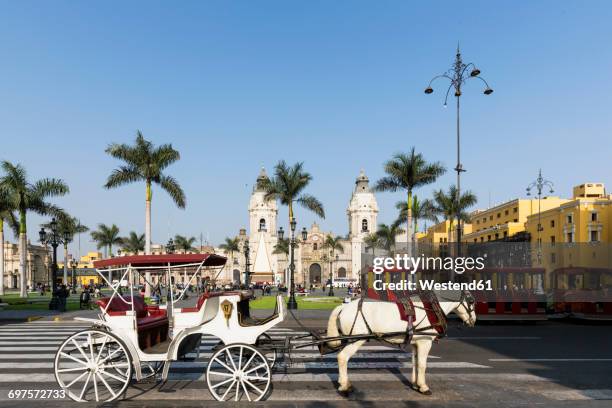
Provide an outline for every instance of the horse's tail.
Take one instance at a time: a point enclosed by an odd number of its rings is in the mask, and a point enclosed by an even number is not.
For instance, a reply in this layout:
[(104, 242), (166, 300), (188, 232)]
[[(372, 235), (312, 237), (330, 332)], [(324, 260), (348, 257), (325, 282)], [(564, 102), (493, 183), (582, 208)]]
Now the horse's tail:
[[(332, 312), (328, 320), (327, 337), (336, 337), (340, 334), (337, 326), (337, 319), (342, 309), (343, 305), (338, 305)], [(334, 340), (332, 341), (328, 341), (327, 344), (330, 348), (336, 348), (340, 346), (340, 340)]]

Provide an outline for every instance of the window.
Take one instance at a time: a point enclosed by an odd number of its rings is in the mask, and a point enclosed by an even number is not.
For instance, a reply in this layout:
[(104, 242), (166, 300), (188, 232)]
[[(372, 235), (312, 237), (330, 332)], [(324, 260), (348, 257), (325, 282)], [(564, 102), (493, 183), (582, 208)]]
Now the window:
[(315, 250), (315, 252), (318, 248), (318, 247), (317, 243), (314, 243), (313, 246), (313, 250)]
[(485, 216), (482, 220), (483, 224), (484, 223), (486, 222), (486, 218)]
[(497, 233), (495, 233), (495, 240), (499, 239), (499, 234)]
[(567, 214), (566, 220), (567, 224), (572, 224), (573, 220), (573, 214), (569, 214), (568, 216)]
[(266, 231), (266, 222), (264, 218), (261, 218), (259, 222), (259, 231)]
[(367, 232), (368, 230), (368, 221), (365, 219), (363, 219), (362, 222), (362, 232)]
[(556, 239), (555, 236), (550, 236), (551, 247), (552, 246), (556, 245), (555, 244)]
[(566, 235), (567, 239), (565, 240), (569, 243), (572, 243), (573, 241), (573, 234), (572, 232), (568, 232)]
[(556, 221), (552, 220), (550, 222), (550, 227), (553, 228), (555, 227), (555, 222)]
[(505, 210), (504, 214), (507, 215), (509, 215), (509, 211), (507, 210)]
[(480, 242), (484, 242), (484, 237), (480, 237)]
[(477, 242), (477, 238), (474, 238), (474, 242), (476, 243)]
[(590, 242), (598, 242), (599, 240), (598, 235), (599, 235), (597, 230), (591, 230), (590, 233)]
[(508, 232), (506, 231), (503, 232), (503, 236), (505, 239), (508, 235)]
[(475, 223), (480, 224), (480, 220), (476, 220), (478, 221)]
[(592, 212), (591, 215), (591, 221), (593, 222), (597, 222), (598, 220), (597, 212)]
[(518, 211), (518, 207), (514, 207), (513, 209), (513, 213), (517, 213)]
[(491, 235), (488, 235), (487, 237), (487, 241), (490, 241), (491, 239)]
[(514, 219), (513, 222), (518, 222), (518, 219)]
[(493, 215), (490, 215), (489, 220), (493, 220)]
[(501, 213), (497, 213), (497, 218), (501, 218)]

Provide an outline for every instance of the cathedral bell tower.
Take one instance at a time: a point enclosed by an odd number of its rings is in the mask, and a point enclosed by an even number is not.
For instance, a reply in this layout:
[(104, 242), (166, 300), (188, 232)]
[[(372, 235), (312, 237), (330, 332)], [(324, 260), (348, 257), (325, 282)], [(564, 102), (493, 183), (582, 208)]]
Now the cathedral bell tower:
[(355, 182), (355, 188), (351, 197), (347, 211), (349, 226), (349, 238), (351, 246), (351, 255), (352, 261), (351, 273), (353, 278), (359, 279), (359, 275), (361, 270), (361, 264), (362, 254), (365, 250), (364, 238), (370, 234), (375, 233), (377, 228), (377, 216), (379, 211), (375, 195), (369, 188), (369, 180), (362, 169)]
[(362, 169), (355, 182), (355, 188), (350, 201), (347, 211), (349, 222), (349, 237), (352, 239), (358, 239), (362, 240), (365, 236), (375, 232), (377, 227), (377, 215), (379, 211), (375, 196), (371, 191), (369, 187), (369, 180)]

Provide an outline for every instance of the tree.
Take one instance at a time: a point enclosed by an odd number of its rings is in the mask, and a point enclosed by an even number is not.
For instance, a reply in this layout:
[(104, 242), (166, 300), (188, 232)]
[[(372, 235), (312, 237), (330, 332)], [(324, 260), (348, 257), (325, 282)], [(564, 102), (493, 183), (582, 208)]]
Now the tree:
[(289, 256), (290, 248), (290, 242), (289, 238), (282, 238), (284, 239), (279, 239), (275, 245), (273, 250), (273, 254), (283, 254), (288, 257)]
[(180, 154), (169, 143), (156, 147), (149, 141), (145, 139), (139, 130), (134, 145), (120, 144), (113, 143), (107, 147), (106, 153), (126, 163), (114, 170), (107, 180), (105, 188), (109, 189), (144, 180), (146, 189), (145, 232), (145, 254), (151, 254), (151, 214), (152, 184), (155, 183), (168, 193), (177, 206), (182, 209), (186, 206), (185, 194), (176, 180), (172, 177), (163, 173), (168, 166), (180, 159)]
[[(64, 239), (65, 237), (69, 237), (69, 241), (64, 240), (63, 244), (64, 254), (63, 280), (66, 285), (68, 282), (68, 242), (73, 240), (74, 235), (86, 232), (90, 229), (86, 226), (81, 224), (78, 219), (67, 214), (63, 213), (57, 217), (57, 227), (58, 235)], [(42, 225), (46, 228), (52, 228), (49, 223)]]
[(19, 164), (14, 165), (7, 161), (3, 161), (1, 165), (4, 174), (0, 179), (0, 188), (6, 189), (10, 202), (14, 204), (16, 212), (19, 214), (19, 248), (20, 260), (19, 264), (20, 280), (20, 297), (27, 297), (27, 293), (26, 289), (27, 283), (26, 269), (27, 249), (27, 213), (32, 212), (42, 215), (51, 215), (58, 216), (63, 213), (62, 209), (57, 206), (46, 201), (48, 198), (65, 195), (69, 192), (69, 188), (62, 180), (53, 178), (44, 178), (32, 183), (28, 181), (27, 173), (24, 167)]
[(381, 239), (379, 235), (375, 233), (371, 233), (364, 238), (364, 242), (366, 245), (366, 250), (371, 247), (372, 251), (372, 255), (375, 255), (375, 250), (376, 248), (380, 248), (382, 244)]
[(303, 163), (299, 162), (289, 167), (283, 159), (275, 167), (274, 177), (270, 178), (266, 178), (261, 181), (261, 186), (266, 193), (265, 197), (267, 200), (274, 199), (280, 200), (281, 204), (288, 206), (289, 218), (289, 224), (294, 217), (294, 203), (298, 203), (303, 207), (313, 212), (322, 218), (326, 218), (322, 203), (312, 195), (304, 194), (303, 191), (308, 185), (312, 179), (311, 175), (303, 170)]
[(380, 240), (380, 247), (386, 250), (392, 255), (395, 250), (395, 242), (396, 236), (405, 232), (402, 228), (397, 225), (393, 224), (389, 225), (382, 223), (378, 225), (378, 229), (376, 233)]
[[(436, 214), (433, 201), (428, 199), (423, 201), (419, 201), (418, 197), (414, 194), (412, 204), (412, 216), (414, 228), (413, 231), (413, 242), (414, 240), (414, 236), (418, 230), (418, 223), (419, 219), (426, 220), (430, 220), (436, 222), (437, 220)], [(399, 211), (398, 219), (393, 223), (399, 226), (399, 225), (403, 224), (407, 218), (408, 207), (406, 201), (398, 201), (395, 206)]]
[[(335, 258), (336, 252), (344, 253), (344, 249), (342, 245), (342, 237), (338, 236), (334, 237), (328, 234), (325, 239), (322, 246), (324, 249), (328, 249), (330, 252), (329, 256), (330, 268), (330, 285), (333, 285), (333, 279), (332, 264)], [(330, 294), (332, 293), (330, 290)]]
[(145, 248), (145, 234), (139, 234), (133, 231), (131, 231), (128, 236), (121, 239), (121, 246), (123, 251), (137, 255), (139, 252), (143, 252)]
[(98, 229), (91, 232), (91, 237), (97, 244), (98, 249), (105, 248), (105, 257), (113, 257), (112, 250), (113, 245), (121, 245), (123, 242), (119, 235), (119, 229), (114, 223), (110, 227), (102, 223), (98, 225)]
[(185, 253), (189, 252), (190, 251), (194, 251), (197, 249), (192, 245), (197, 241), (195, 237), (187, 237), (179, 235), (176, 235), (174, 239), (174, 243), (175, 243), (177, 249), (181, 250)]
[(406, 207), (407, 205), (406, 218), (406, 223), (407, 243), (410, 250), (414, 230), (412, 220), (413, 216), (412, 204), (413, 200), (412, 197), (414, 189), (432, 183), (447, 170), (440, 162), (429, 163), (423, 158), (422, 154), (416, 152), (413, 146), (408, 154), (400, 153), (395, 154), (392, 159), (385, 163), (384, 168), (386, 176), (377, 181), (374, 189), (381, 192), (386, 191), (394, 192), (398, 190), (405, 190), (407, 194)]
[(14, 213), (16, 209), (15, 203), (13, 201), (8, 190), (0, 187), (0, 295), (4, 295), (4, 220), (8, 221), (9, 225), (13, 230), (15, 236), (19, 236), (19, 228), (17, 220)]
[[(457, 195), (457, 189), (455, 185), (451, 185), (447, 193), (440, 189), (434, 192), (434, 212), (438, 215), (442, 216), (445, 220), (449, 221), (448, 242), (452, 242), (452, 236), (451, 236), (455, 218), (457, 218), (457, 213), (461, 222), (469, 221), (469, 214), (467, 211), (468, 208), (476, 204), (477, 200), (476, 196), (470, 191), (466, 191), (462, 192), (459, 200), (456, 199)], [(459, 205), (457, 208), (457, 201)]]
[[(232, 238), (226, 237), (225, 242), (220, 245), (219, 248), (223, 250), (226, 254), (229, 254), (230, 258), (230, 265), (234, 266), (233, 265), (233, 256), (235, 252), (239, 252), (240, 248), (239, 247), (239, 242), (240, 242), (238, 238)], [(240, 285), (240, 282), (237, 283)]]

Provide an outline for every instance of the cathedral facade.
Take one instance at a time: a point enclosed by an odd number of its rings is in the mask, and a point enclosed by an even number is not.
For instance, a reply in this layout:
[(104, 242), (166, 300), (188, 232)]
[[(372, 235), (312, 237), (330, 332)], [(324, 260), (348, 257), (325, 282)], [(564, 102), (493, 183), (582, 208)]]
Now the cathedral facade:
[[(307, 230), (308, 239), (302, 243), (301, 228), (297, 228), (296, 235), (299, 243), (295, 250), (295, 283), (307, 286), (324, 284), (331, 278), (337, 283), (358, 283), (361, 264), (361, 255), (364, 250), (364, 238), (377, 229), (378, 206), (374, 193), (370, 190), (368, 177), (362, 170), (356, 181), (347, 209), (348, 232), (343, 235), (336, 232), (323, 230), (319, 224), (313, 223)], [(244, 254), (245, 243), (248, 241), (250, 260), (251, 282), (273, 282), (279, 284), (288, 284), (289, 257), (277, 249), (278, 239), (278, 230), (281, 225), (285, 231), (285, 238), (288, 238), (288, 220), (278, 220), (278, 203), (274, 200), (266, 200), (264, 191), (257, 187), (261, 184), (256, 182), (249, 203), (249, 232), (243, 229), (238, 236), (241, 252), (228, 257), (229, 264), (224, 277), (227, 282), (243, 282), (246, 262)], [(341, 235), (342, 250), (331, 251), (323, 245), (328, 234), (334, 237)], [(257, 180), (267, 177), (263, 168)]]

